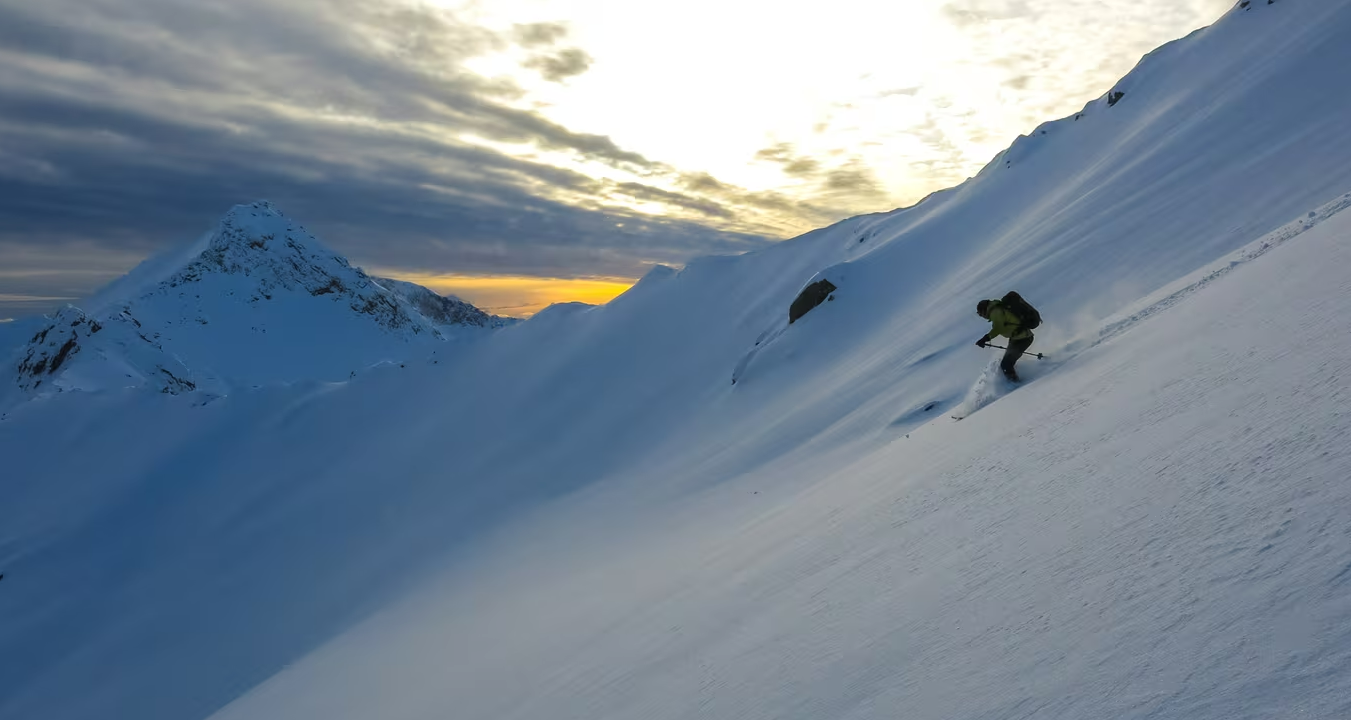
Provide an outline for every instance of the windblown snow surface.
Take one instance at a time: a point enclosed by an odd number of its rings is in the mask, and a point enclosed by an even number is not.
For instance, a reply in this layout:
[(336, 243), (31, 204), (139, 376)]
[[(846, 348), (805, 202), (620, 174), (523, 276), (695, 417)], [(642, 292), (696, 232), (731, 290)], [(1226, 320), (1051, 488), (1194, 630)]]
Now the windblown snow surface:
[[(661, 267), (606, 307), (556, 306), (442, 361), (386, 365), (348, 380), (237, 388), (211, 402), (135, 389), (52, 393), (11, 408), (0, 423), (0, 718), (630, 719), (635, 718), (1351, 718), (1351, 347), (1342, 321), (1351, 279), (1351, 95), (1343, 91), (1351, 56), (1351, 2), (1282, 0), (1238, 6), (1212, 27), (1160, 49), (1082, 114), (1039, 127), (966, 183), (907, 209), (849, 220), (752, 255), (699, 259), (678, 272)], [(995, 353), (972, 345), (985, 329), (974, 303), (1016, 288), (1047, 318), (1016, 390), (994, 380)], [(785, 329), (788, 303), (818, 273), (838, 286), (833, 298)]]

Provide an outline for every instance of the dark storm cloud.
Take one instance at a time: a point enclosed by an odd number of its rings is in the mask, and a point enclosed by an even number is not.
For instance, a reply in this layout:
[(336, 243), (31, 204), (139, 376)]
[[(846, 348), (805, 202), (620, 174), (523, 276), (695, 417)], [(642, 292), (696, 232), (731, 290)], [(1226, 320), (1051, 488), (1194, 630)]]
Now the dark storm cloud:
[(579, 48), (568, 48), (551, 55), (543, 55), (532, 57), (524, 63), (526, 67), (538, 70), (545, 79), (554, 82), (560, 82), (567, 78), (582, 74), (589, 68), (592, 61), (591, 57)]
[(617, 190), (636, 199), (658, 202), (694, 210), (702, 214), (714, 217), (731, 217), (732, 213), (728, 209), (717, 203), (706, 199), (673, 192), (636, 183), (618, 183)]
[[(715, 232), (689, 223), (626, 222), (624, 230), (613, 227), (625, 211), (587, 212), (529, 192), (531, 182), (589, 195), (603, 189), (602, 183), (579, 173), (504, 156), (472, 146), (450, 146), (423, 136), (381, 133), (364, 127), (339, 125), (315, 134), (313, 125), (280, 117), (255, 117), (252, 132), (243, 136), (227, 128), (187, 127), (124, 111), (85, 112), (77, 105), (50, 100), (27, 101), (0, 94), (0, 100), (18, 116), (56, 118), (77, 137), (95, 126), (109, 137), (156, 138), (152, 156), (130, 164), (116, 142), (109, 153), (98, 139), (48, 150), (46, 159), (67, 179), (55, 188), (0, 176), (0, 212), (7, 220), (3, 239), (38, 237), (57, 242), (93, 238), (146, 251), (158, 240), (195, 234), (230, 204), (267, 196), (357, 261), (406, 268), (442, 268), (464, 272), (539, 272), (561, 277), (579, 273), (623, 275), (641, 272), (643, 261), (659, 257), (671, 263), (682, 253), (728, 252), (759, 245), (753, 238)], [(275, 139), (276, 146), (252, 142), (255, 133)], [(613, 253), (597, 254), (597, 247), (612, 246)], [(606, 267), (589, 266), (604, 257)]]
[(813, 175), (818, 171), (820, 166), (819, 162), (813, 159), (804, 157), (794, 159), (790, 162), (784, 163), (784, 173), (790, 176), (799, 176), (803, 177)]
[[(886, 201), (886, 192), (872, 170), (856, 155), (828, 168), (814, 158), (800, 155), (791, 143), (779, 143), (756, 152), (755, 159), (781, 164), (783, 174), (811, 183), (812, 196), (819, 214), (823, 217), (851, 214), (867, 207), (874, 207)], [(835, 155), (844, 155), (843, 151), (837, 151)]]
[[(0, 294), (53, 297), (91, 289), (64, 281), (60, 293), (43, 288), (42, 275), (81, 278), (84, 268), (129, 262), (167, 243), (198, 235), (232, 204), (268, 197), (358, 264), (436, 272), (638, 276), (653, 261), (678, 263), (700, 254), (735, 252), (764, 246), (759, 236), (710, 228), (692, 220), (733, 215), (716, 201), (640, 186), (626, 187), (461, 140), (464, 135), (570, 154), (648, 176), (674, 173), (669, 167), (618, 146), (606, 136), (577, 132), (507, 103), (521, 93), (512, 83), (479, 77), (463, 69), (464, 60), (509, 46), (509, 39), (466, 24), (441, 11), (359, 0), (194, 0), (0, 0), (0, 268), (24, 268), (24, 282), (0, 274)], [(687, 211), (686, 219), (649, 218), (616, 206), (617, 196), (638, 194)], [(549, 44), (564, 36), (562, 26), (542, 25), (516, 31), (517, 43)], [(556, 71), (575, 74), (584, 64), (573, 59)], [(43, 268), (40, 257), (65, 266)]]
[(865, 167), (853, 166), (831, 170), (825, 175), (825, 186), (829, 191), (855, 193), (876, 194), (881, 192), (881, 187), (873, 172)]
[(533, 23), (514, 25), (514, 35), (518, 43), (525, 47), (550, 46), (568, 35), (568, 27), (561, 23)]
[(792, 143), (782, 142), (760, 150), (756, 153), (755, 158), (761, 160), (767, 160), (777, 162), (784, 162), (792, 157), (793, 147)]
[(783, 172), (790, 177), (799, 177), (804, 178), (816, 175), (820, 169), (820, 163), (813, 158), (796, 155), (794, 146), (790, 143), (779, 143), (768, 148), (762, 149), (756, 153), (755, 158), (759, 160), (765, 160), (778, 163), (782, 166)]
[(722, 200), (726, 205), (753, 208), (773, 214), (804, 217), (818, 224), (825, 224), (841, 218), (838, 212), (824, 208), (818, 207), (808, 201), (790, 198), (784, 194), (772, 191), (750, 191), (720, 181), (706, 173), (687, 173), (680, 176), (680, 185), (687, 190)]

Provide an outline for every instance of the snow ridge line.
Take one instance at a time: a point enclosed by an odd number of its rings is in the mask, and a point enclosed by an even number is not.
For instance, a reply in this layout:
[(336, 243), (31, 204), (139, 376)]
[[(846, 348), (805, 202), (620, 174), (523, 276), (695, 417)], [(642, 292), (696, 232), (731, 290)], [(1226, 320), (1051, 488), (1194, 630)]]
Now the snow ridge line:
[(1210, 269), (1193, 273), (1192, 277), (1201, 274), (1199, 278), (1190, 281), (1182, 280), (1183, 286), (1152, 302), (1146, 300), (1146, 305), (1123, 318), (1104, 325), (1100, 330), (1098, 338), (1085, 349), (1094, 348), (1127, 331), (1142, 321), (1168, 309), (1239, 267), (1255, 260), (1320, 224), (1351, 206), (1351, 193), (1347, 193), (1300, 218), (1270, 232), (1215, 264)]

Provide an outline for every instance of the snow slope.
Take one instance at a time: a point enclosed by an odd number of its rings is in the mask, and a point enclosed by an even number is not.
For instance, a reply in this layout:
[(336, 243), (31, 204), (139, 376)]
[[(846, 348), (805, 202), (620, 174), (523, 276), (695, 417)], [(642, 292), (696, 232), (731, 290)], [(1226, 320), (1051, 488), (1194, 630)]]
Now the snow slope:
[(1148, 318), (958, 424), (943, 419), (804, 481), (797, 453), (721, 486), (700, 488), (661, 505), (634, 501), (650, 475), (577, 497), (515, 524), (465, 566), (348, 632), (219, 713), (218, 718), (668, 718), (1246, 718), (1351, 716), (1351, 506), (1347, 342), (1329, 330), (1351, 285), (1351, 213), (1344, 214)]
[[(1286, 0), (1236, 9), (1211, 28), (1153, 53), (1108, 96), (1018, 142), (971, 181), (904, 210), (852, 219), (755, 254), (657, 269), (606, 307), (557, 306), (440, 361), (387, 365), (349, 380), (239, 390), (212, 403), (127, 389), (36, 398), (0, 419), (0, 451), (7, 459), (0, 518), (0, 718), (377, 717), (984, 717), (1342, 717), (1348, 715), (1346, 473), (1346, 345), (1335, 330), (1344, 293), (1351, 182), (1351, 98), (1337, 90), (1351, 61), (1351, 3)], [(974, 302), (1016, 287), (1047, 318), (1036, 347), (1052, 359), (1021, 363), (1027, 386), (989, 394), (965, 421), (947, 420), (998, 358), (971, 345), (984, 330)], [(839, 285), (834, 299), (783, 330), (790, 300), (818, 272)]]

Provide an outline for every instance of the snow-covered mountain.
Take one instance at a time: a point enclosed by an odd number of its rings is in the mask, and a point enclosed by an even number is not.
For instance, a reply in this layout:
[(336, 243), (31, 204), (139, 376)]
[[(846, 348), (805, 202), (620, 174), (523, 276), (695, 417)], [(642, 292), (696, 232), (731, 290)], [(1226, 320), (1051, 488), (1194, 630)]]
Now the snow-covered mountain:
[(47, 389), (90, 390), (136, 386), (169, 393), (203, 390), (221, 394), (230, 386), (306, 380), (342, 380), (375, 363), (429, 356), (444, 344), (447, 329), (495, 329), (508, 323), (456, 299), (442, 298), (420, 286), (389, 280), (373, 280), (265, 201), (232, 208), (214, 231), (191, 243), (150, 259), (82, 304), (82, 308), (67, 306), (18, 353), (16, 384), (29, 394)]
[(51, 382), (68, 389), (117, 387), (131, 379), (140, 384), (150, 384), (161, 392), (175, 393), (196, 390), (196, 383), (189, 379), (193, 373), (164, 351), (161, 346), (137, 330), (140, 324), (125, 311), (104, 324), (90, 317), (76, 307), (68, 305), (53, 316), (49, 324), (35, 335), (23, 350), (17, 369), (17, 383), (24, 391), (39, 392), (45, 383)]
[(420, 285), (414, 283), (387, 278), (374, 278), (377, 283), (402, 297), (424, 317), (442, 329), (460, 327), (493, 328), (505, 327), (517, 323), (518, 319), (492, 315), (456, 297), (440, 295)]
[[(299, 383), (234, 393), (203, 406), (184, 394), (62, 393), (17, 406), (0, 420), (0, 572), (0, 718), (780, 718), (1348, 718), (1351, 699), (1351, 445), (1351, 348), (1338, 328), (1351, 280), (1351, 94), (1338, 92), (1351, 61), (1351, 2), (1243, 2), (1210, 28), (1162, 48), (1080, 114), (1035, 129), (968, 182), (906, 209), (848, 220), (752, 255), (698, 259), (677, 273), (661, 267), (605, 307), (559, 306), (433, 364), (388, 365), (340, 382)], [(1010, 289), (1019, 290), (1045, 317), (1017, 389), (999, 381), (974, 303)], [(789, 304), (816, 276), (834, 284), (833, 298), (788, 325)]]

